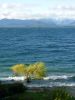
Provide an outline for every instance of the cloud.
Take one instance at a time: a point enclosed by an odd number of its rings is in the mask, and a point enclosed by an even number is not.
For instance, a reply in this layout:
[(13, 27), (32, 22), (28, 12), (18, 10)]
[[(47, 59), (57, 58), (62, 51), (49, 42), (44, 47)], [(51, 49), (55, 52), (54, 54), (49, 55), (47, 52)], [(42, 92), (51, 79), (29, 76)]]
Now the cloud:
[(39, 7), (39, 5), (35, 5), (21, 4), (14, 4), (16, 3), (12, 4), (8, 4), (6, 3), (4, 4), (0, 4), (0, 19), (6, 18), (13, 19), (32, 19), (47, 18), (74, 18), (75, 20), (75, 7), (73, 6), (64, 6), (58, 5), (60, 6), (49, 7), (45, 6), (45, 7), (40, 5)]
[(55, 18), (74, 18), (75, 20), (75, 7), (73, 6), (56, 6), (58, 7), (50, 8), (50, 15)]

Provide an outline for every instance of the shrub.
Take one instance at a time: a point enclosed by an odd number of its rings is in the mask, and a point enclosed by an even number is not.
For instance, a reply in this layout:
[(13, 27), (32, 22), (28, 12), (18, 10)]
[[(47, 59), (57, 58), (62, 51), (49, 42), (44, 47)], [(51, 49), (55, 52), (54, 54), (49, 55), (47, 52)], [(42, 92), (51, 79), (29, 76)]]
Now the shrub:
[(13, 95), (17, 94), (22, 93), (27, 89), (22, 83), (15, 83), (11, 84), (0, 84), (0, 98)]
[(25, 76), (25, 77), (27, 80), (28, 83), (30, 78), (31, 80), (32, 78), (37, 79), (42, 79), (46, 74), (46, 70), (47, 72), (45, 64), (42, 62), (37, 62), (33, 64), (27, 64), (29, 65), (25, 64), (17, 64), (11, 67), (11, 69), (15, 74), (16, 75), (20, 75)]
[(51, 96), (51, 100), (74, 100), (72, 96), (66, 91), (65, 90), (64, 88), (58, 88), (53, 90), (52, 89)]

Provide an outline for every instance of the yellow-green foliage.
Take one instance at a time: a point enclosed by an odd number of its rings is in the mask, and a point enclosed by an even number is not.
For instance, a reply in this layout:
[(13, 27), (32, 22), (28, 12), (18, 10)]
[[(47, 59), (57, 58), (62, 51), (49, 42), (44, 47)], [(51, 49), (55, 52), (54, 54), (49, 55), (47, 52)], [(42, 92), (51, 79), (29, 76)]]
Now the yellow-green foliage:
[(16, 74), (20, 74), (24, 75), (26, 71), (26, 65), (22, 64), (18, 64), (13, 66), (12, 65), (11, 70)]
[(42, 78), (44, 75), (45, 77), (46, 71), (45, 64), (42, 62), (38, 62), (34, 64), (33, 65), (33, 75), (36, 76), (34, 77), (39, 79)]
[(11, 67), (11, 69), (15, 74), (24, 75), (27, 77), (36, 78), (40, 79), (45, 76), (46, 72), (45, 64), (42, 62), (36, 62), (36, 63), (28, 65), (28, 66), (24, 64), (18, 64)]

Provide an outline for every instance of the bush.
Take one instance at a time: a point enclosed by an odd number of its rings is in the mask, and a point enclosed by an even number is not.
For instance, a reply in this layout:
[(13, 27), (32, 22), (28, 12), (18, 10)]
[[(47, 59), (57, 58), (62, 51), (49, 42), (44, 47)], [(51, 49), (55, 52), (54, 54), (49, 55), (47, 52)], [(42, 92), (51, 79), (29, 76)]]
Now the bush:
[(14, 83), (12, 84), (0, 84), (0, 98), (13, 95), (25, 92), (26, 88), (22, 83)]
[(64, 88), (57, 88), (53, 90), (52, 89), (51, 96), (51, 100), (74, 100), (72, 96), (66, 91), (65, 90)]

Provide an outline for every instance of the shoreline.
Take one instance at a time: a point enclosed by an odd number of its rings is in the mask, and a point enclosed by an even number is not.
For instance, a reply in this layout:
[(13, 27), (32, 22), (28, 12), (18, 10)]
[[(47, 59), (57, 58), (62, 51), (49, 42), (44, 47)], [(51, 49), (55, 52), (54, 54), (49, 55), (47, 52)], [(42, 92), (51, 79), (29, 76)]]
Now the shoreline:
[[(59, 87), (61, 86), (46, 87), (42, 86), (43, 87), (27, 87), (29, 86), (22, 84), (24, 83), (18, 82), (13, 82), (15, 83), (10, 83), (0, 84), (0, 85), (2, 88), (1, 87), (0, 97), (4, 98), (7, 100), (10, 100), (11, 98), (15, 98), (13, 99), (17, 98), (21, 98), (20, 100), (22, 99), (23, 96), (24, 99), (23, 100), (25, 100), (25, 97), (26, 98), (30, 98), (30, 99), (27, 100), (31, 100), (31, 98), (35, 98), (39, 97), (37, 98), (42, 98), (39, 100), (43, 99), (41, 100), (46, 100), (47, 98), (56, 97), (54, 98), (58, 97), (58, 96), (62, 98), (63, 98), (64, 95), (64, 98), (69, 97), (70, 98), (74, 98), (70, 100), (75, 100), (75, 86), (63, 86)], [(57, 96), (57, 92), (59, 95)], [(4, 96), (2, 94), (3, 92)], [(45, 96), (45, 98), (42, 97)], [(10, 98), (8, 99), (5, 98)], [(53, 100), (55, 99), (50, 99)], [(5, 89), (5, 93), (4, 91)], [(64, 100), (66, 100), (65, 98)]]
[(7, 83), (14, 83), (19, 82), (25, 85), (27, 85), (27, 87), (34, 88), (32, 87), (37, 88), (41, 88), (42, 87), (46, 88), (49, 87), (47, 88), (56, 87), (75, 87), (75, 82), (73, 81), (74, 82), (70, 81), (66, 81), (65, 78), (63, 82), (63, 79), (61, 82), (61, 79), (51, 80), (37, 79), (31, 79), (31, 82), (27, 84), (26, 79), (23, 77), (9, 77), (5, 78), (2, 78), (0, 81), (0, 83), (6, 84)]
[[(22, 83), (25, 86), (27, 87), (27, 91), (31, 91), (31, 92), (43, 92), (43, 91), (49, 91), (56, 88), (63, 88), (68, 91), (70, 94), (75, 97), (75, 82), (71, 83), (68, 82), (66, 84), (65, 82), (62, 82), (59, 80), (59, 83), (58, 82), (56, 82), (55, 81), (50, 84), (45, 84), (45, 83), (43, 84), (42, 83), (37, 83), (37, 81), (40, 82), (40, 81), (45, 81), (47, 83), (48, 82), (48, 80), (33, 80), (30, 83), (27, 84), (24, 77), (23, 76), (22, 77), (7, 77), (7, 78), (4, 78), (4, 80), (0, 80), (0, 83), (2, 83), (2, 84), (14, 84), (14, 83), (19, 83), (19, 82)], [(60, 83), (60, 84), (59, 84)]]
[(26, 88), (27, 86), (27, 91), (32, 92), (40, 92), (51, 91), (51, 90), (59, 88), (62, 89), (66, 90), (68, 93), (75, 97), (75, 86), (50, 86), (52, 87), (48, 86), (36, 86), (38, 87), (34, 86), (30, 86), (29, 84), (31, 83), (27, 84), (24, 84), (24, 82), (18, 81), (12, 81), (14, 80), (3, 83), (0, 81), (1, 84), (12, 84), (13, 85), (15, 83), (22, 83)]

